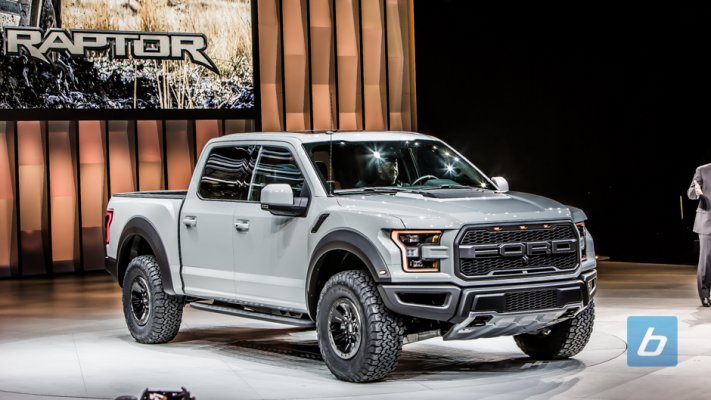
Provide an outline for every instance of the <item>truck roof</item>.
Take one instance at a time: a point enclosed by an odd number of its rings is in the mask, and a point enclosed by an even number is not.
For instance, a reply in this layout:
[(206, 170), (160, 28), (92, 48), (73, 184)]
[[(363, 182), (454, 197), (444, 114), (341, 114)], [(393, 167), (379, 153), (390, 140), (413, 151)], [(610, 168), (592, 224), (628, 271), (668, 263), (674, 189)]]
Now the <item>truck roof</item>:
[[(432, 136), (413, 132), (393, 131), (334, 131), (332, 135), (334, 141), (342, 140), (345, 141), (393, 141), (426, 140), (440, 140)], [(229, 134), (212, 140), (218, 142), (239, 139), (258, 139), (262, 140), (267, 139), (289, 139), (296, 140), (302, 143), (324, 142), (330, 140), (331, 133), (328, 131), (304, 131), (300, 132), (294, 131), (287, 131), (283, 132), (265, 132), (239, 133)]]

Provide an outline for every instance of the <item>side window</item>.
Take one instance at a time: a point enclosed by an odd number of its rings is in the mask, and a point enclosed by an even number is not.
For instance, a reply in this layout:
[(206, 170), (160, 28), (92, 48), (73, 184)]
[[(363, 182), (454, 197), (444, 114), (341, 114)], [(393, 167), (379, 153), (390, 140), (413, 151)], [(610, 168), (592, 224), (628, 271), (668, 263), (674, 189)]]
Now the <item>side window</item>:
[(247, 200), (250, 184), (259, 152), (260, 146), (234, 146), (214, 148), (207, 158), (199, 186), (198, 193), (203, 199), (220, 200)]
[(293, 191), (295, 197), (299, 197), (304, 186), (304, 179), (302, 174), (295, 159), (289, 150), (284, 148), (269, 146), (264, 146), (256, 169), (250, 196), (250, 200), (259, 202), (262, 189), (268, 184), (279, 183), (290, 185)]

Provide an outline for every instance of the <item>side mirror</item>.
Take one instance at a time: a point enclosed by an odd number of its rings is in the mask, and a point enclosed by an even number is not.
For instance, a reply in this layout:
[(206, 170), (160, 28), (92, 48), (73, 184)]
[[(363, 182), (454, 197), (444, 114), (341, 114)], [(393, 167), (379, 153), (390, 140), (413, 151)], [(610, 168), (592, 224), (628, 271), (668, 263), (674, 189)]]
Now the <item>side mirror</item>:
[(506, 179), (502, 177), (493, 177), (492, 180), (497, 187), (498, 187), (498, 191), (502, 193), (505, 193), (509, 191), (509, 185)]
[(304, 197), (298, 197), (294, 198), (292, 188), (287, 184), (268, 184), (262, 189), (260, 198), (261, 208), (268, 211), (274, 215), (300, 217), (306, 215), (308, 208), (308, 198)]

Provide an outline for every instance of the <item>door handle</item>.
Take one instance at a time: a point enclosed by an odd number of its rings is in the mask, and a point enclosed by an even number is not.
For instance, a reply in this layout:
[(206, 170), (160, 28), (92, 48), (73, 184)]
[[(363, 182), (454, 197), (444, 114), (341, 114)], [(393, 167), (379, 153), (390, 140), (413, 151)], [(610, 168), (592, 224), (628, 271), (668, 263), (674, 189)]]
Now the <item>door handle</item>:
[(249, 221), (239, 221), (234, 224), (236, 230), (239, 231), (248, 231), (249, 229)]
[(197, 223), (197, 221), (196, 217), (192, 216), (186, 216), (182, 221), (184, 225), (189, 228), (194, 227), (196, 227)]

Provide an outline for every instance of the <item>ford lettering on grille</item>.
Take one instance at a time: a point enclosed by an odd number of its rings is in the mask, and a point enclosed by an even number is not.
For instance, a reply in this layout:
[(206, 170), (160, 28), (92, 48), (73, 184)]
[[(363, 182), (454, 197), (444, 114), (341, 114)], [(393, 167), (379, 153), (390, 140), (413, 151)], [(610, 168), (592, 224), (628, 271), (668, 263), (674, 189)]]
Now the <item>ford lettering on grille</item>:
[(577, 239), (567, 239), (563, 240), (543, 241), (522, 243), (490, 244), (467, 246), (460, 247), (460, 258), (471, 258), (493, 256), (517, 257), (552, 254), (562, 254), (573, 253), (577, 251), (576, 243)]

